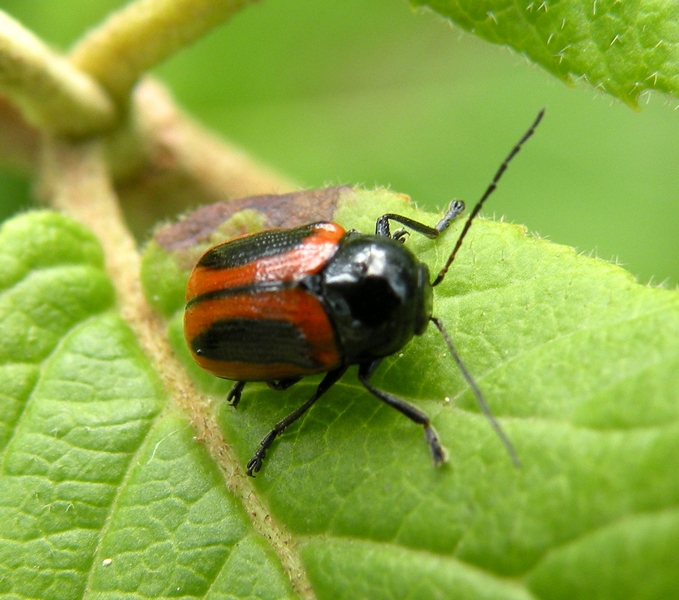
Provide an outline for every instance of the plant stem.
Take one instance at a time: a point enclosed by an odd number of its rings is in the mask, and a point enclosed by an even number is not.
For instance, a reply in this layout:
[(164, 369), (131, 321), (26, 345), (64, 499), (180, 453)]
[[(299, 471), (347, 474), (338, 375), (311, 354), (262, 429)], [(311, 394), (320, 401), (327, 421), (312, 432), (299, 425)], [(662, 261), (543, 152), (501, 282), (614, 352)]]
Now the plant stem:
[(163, 219), (172, 218), (190, 207), (229, 199), (263, 194), (288, 192), (300, 188), (295, 183), (253, 160), (244, 151), (219, 138), (177, 108), (167, 90), (152, 79), (144, 79), (136, 89), (133, 98), (134, 111), (131, 117), (131, 129), (118, 139), (123, 141), (119, 150), (117, 145), (109, 144), (110, 163), (118, 170), (116, 188), (129, 222), (134, 224), (134, 233), (139, 238), (146, 237), (151, 227)]
[(71, 54), (71, 60), (76, 67), (93, 76), (122, 105), (127, 103), (131, 89), (142, 74), (178, 50), (188, 45), (216, 26), (220, 24), (253, 0), (137, 0), (113, 14), (100, 26), (84, 37), (74, 48)]
[(0, 90), (19, 107), (26, 121), (43, 130), (51, 133), (75, 136), (80, 136), (104, 130), (112, 125), (115, 119), (114, 105), (102, 88), (90, 77), (76, 69), (65, 59), (52, 51), (39, 39), (15, 20), (0, 10)]

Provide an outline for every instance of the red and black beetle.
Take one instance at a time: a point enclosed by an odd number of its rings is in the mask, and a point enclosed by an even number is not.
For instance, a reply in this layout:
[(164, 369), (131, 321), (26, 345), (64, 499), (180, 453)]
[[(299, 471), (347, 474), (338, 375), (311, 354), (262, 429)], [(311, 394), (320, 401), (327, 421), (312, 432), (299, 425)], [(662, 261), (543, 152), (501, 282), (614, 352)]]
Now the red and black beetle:
[(436, 466), (447, 459), (426, 414), (402, 399), (374, 387), (369, 380), (383, 358), (400, 350), (413, 336), (423, 334), (429, 322), (435, 323), (482, 409), (504, 443), (514, 463), (519, 464), (513, 446), (492, 415), (479, 388), (461, 360), (441, 322), (432, 316), (433, 288), (443, 280), (471, 224), (516, 153), (535, 130), (543, 115), (543, 111), (508, 155), (467, 220), (447, 262), (432, 282), (426, 265), (404, 246), (406, 231), (389, 232), (391, 220), (430, 238), (437, 238), (464, 209), (463, 201), (453, 201), (444, 217), (433, 227), (396, 214), (385, 214), (377, 220), (374, 236), (346, 230), (334, 223), (320, 222), (290, 229), (268, 230), (246, 235), (210, 248), (200, 259), (189, 277), (184, 325), (186, 341), (197, 364), (215, 375), (236, 382), (226, 398), (235, 408), (247, 381), (264, 381), (273, 389), (284, 390), (309, 374), (327, 373), (310, 399), (281, 421), (266, 435), (246, 468), (251, 477), (260, 470), (264, 456), (276, 437), (300, 417), (343, 375), (350, 365), (358, 365), (358, 378), (369, 392), (422, 426)]

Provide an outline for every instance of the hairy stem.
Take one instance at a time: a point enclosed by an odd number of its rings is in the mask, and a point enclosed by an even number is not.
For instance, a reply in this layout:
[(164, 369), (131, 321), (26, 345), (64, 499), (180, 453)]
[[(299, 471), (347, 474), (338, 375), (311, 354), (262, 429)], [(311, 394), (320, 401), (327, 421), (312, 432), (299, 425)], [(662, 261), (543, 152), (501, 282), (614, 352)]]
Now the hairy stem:
[[(133, 96), (134, 107), (130, 130), (109, 146), (110, 162), (118, 170), (116, 188), (129, 222), (133, 223), (136, 236), (144, 236), (155, 223), (198, 205), (254, 195), (288, 192), (299, 188), (296, 184), (250, 158), (245, 152), (223, 140), (203, 127), (177, 108), (167, 91), (155, 81), (145, 78), (137, 88)], [(137, 152), (128, 150), (131, 145)]]
[(188, 45), (208, 31), (223, 22), (253, 0), (136, 0), (112, 15), (100, 26), (88, 34), (76, 45), (71, 54), (71, 60), (75, 66), (94, 77), (121, 104), (126, 104), (131, 89), (142, 74), (178, 50)]
[(76, 69), (65, 59), (51, 50), (33, 34), (5, 13), (0, 12), (0, 92), (12, 100), (21, 111), (27, 122), (44, 131), (57, 134), (80, 136), (104, 130), (112, 125), (115, 119), (114, 104), (94, 79)]
[[(157, 82), (145, 78), (136, 89), (128, 118), (118, 128), (103, 139), (107, 164), (112, 175), (122, 208), (138, 239), (143, 239), (157, 222), (173, 217), (190, 207), (235, 198), (272, 193), (282, 193), (299, 189), (298, 185), (257, 162), (240, 149), (219, 138), (177, 108), (169, 93)], [(0, 163), (27, 174), (38, 172), (38, 133), (13, 106), (0, 98)]]

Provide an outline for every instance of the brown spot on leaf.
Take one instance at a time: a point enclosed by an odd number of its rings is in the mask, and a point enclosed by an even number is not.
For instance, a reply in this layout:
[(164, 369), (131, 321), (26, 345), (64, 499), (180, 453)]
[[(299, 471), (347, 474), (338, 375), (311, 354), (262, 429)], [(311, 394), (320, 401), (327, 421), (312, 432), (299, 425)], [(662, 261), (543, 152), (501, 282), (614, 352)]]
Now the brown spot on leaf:
[(185, 216), (178, 222), (160, 229), (154, 236), (155, 241), (168, 252), (182, 251), (206, 242), (217, 228), (235, 214), (244, 210), (254, 210), (262, 214), (265, 219), (264, 223), (266, 228), (288, 228), (317, 221), (332, 221), (339, 199), (343, 192), (351, 190), (351, 186), (337, 186), (316, 190), (311, 190), (279, 195), (264, 195), (224, 201), (204, 206)]

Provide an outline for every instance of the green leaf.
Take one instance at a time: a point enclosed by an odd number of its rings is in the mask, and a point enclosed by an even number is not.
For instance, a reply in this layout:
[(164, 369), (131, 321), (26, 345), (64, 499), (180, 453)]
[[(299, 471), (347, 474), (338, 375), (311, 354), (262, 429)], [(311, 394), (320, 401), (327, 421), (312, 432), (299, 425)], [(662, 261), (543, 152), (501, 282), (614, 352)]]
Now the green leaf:
[(450, 19), (459, 26), (493, 43), (509, 45), (560, 78), (569, 81), (584, 79), (594, 86), (636, 107), (639, 95), (648, 89), (675, 95), (679, 92), (679, 60), (677, 56), (677, 41), (679, 37), (679, 8), (675, 2), (601, 0), (582, 3), (572, 0), (565, 2), (523, 0), (519, 2), (506, 0), (411, 0), (415, 5), (428, 6)]
[[(434, 469), (420, 428), (364, 392), (351, 371), (273, 445), (252, 491), (271, 511), (266, 522), (289, 532), (295, 544), (283, 549), (259, 533), (182, 414), (167, 404), (158, 380), (126, 324), (113, 311), (113, 291), (103, 273), (101, 252), (91, 235), (65, 217), (50, 213), (26, 213), (0, 229), (2, 376), (3, 469), (0, 478), (0, 594), (8, 598), (126, 598), (178, 596), (190, 598), (292, 598), (291, 584), (278, 556), (296, 553), (317, 598), (669, 598), (679, 586), (677, 519), (679, 451), (679, 297), (677, 292), (640, 286), (623, 269), (527, 235), (521, 227), (482, 220), (475, 223), (446, 281), (436, 289), (435, 314), (445, 322), (459, 351), (517, 449), (523, 466), (516, 470), (432, 328), (379, 367), (373, 382), (427, 411), (451, 457), (446, 465)], [(249, 383), (237, 411), (222, 401), (229, 384), (203, 373), (199, 385), (214, 395), (218, 423), (243, 466), (273, 423), (304, 402), (319, 378), (307, 379), (283, 393)], [(437, 216), (415, 210), (403, 196), (387, 192), (343, 189), (336, 218), (346, 226), (370, 232), (378, 215), (396, 211), (429, 223)], [(458, 222), (435, 243), (412, 234), (406, 244), (434, 269), (443, 263), (462, 225)], [(187, 355), (179, 311), (170, 323), (170, 339), (192, 374), (198, 370)]]
[[(515, 446), (523, 465), (516, 470), (433, 328), (381, 365), (373, 379), (375, 385), (405, 398), (428, 413), (451, 457), (439, 470), (433, 467), (420, 428), (364, 391), (351, 371), (274, 444), (254, 484), (276, 519), (297, 537), (303, 562), (318, 598), (396, 597), (495, 598), (668, 598), (679, 586), (679, 538), (676, 534), (679, 491), (679, 293), (640, 285), (622, 268), (527, 235), (522, 227), (478, 219), (444, 283), (436, 289), (435, 314), (443, 320), (465, 362)], [(306, 379), (286, 392), (274, 392), (259, 384), (248, 384), (237, 411), (222, 401), (216, 404), (219, 422), (244, 466), (270, 427), (309, 397), (320, 378)], [(378, 215), (393, 211), (435, 224), (437, 216), (415, 211), (401, 196), (387, 192), (354, 190), (343, 194), (336, 217), (344, 226), (370, 232)], [(444, 261), (462, 225), (460, 221), (435, 243), (411, 234), (406, 243), (435, 271)], [(198, 372), (186, 349), (179, 312), (170, 324), (170, 340), (192, 374)], [(197, 376), (203, 389), (222, 399), (230, 385), (204, 374)]]
[(6, 222), (0, 230), (0, 433), (2, 460), (0, 479), (0, 594), (4, 598), (125, 598), (211, 595), (218, 598), (290, 597), (290, 586), (278, 561), (224, 485), (224, 481), (182, 416), (162, 411), (166, 401), (160, 382), (142, 353), (130, 328), (112, 311), (115, 293), (104, 273), (101, 249), (91, 234), (75, 222), (55, 213), (33, 212)]
[(338, 538), (313, 540), (304, 548), (303, 553), (319, 597), (343, 599), (364, 598), (389, 600), (402, 597), (405, 589), (411, 598), (451, 598), (475, 600), (488, 600), (500, 598), (511, 600), (529, 600), (534, 597), (514, 581), (499, 578), (451, 557), (436, 556), (429, 553), (405, 548), (398, 544), (378, 543)]
[(255, 597), (286, 598), (290, 596), (289, 583), (263, 539), (252, 531), (251, 524), (243, 510), (225, 489), (223, 479), (183, 418), (170, 415), (161, 420), (147, 438), (120, 491), (104, 535), (101, 539), (90, 575), (89, 588), (96, 598), (124, 598), (193, 597), (242, 598)]

